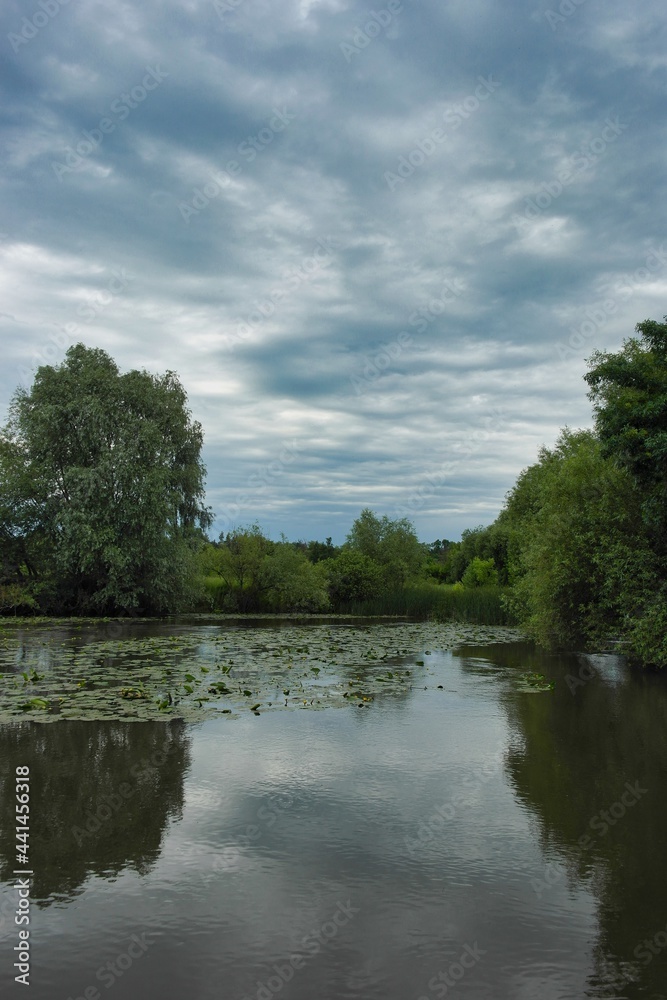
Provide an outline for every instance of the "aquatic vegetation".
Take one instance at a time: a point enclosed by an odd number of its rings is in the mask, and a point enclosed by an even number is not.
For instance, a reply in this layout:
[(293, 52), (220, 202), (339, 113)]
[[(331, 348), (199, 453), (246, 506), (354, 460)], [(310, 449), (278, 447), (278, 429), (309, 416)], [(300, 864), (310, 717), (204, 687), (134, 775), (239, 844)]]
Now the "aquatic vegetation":
[(513, 641), (521, 637), (517, 631), (506, 627), (459, 625), (447, 623), (341, 619), (289, 620), (273, 616), (259, 616), (241, 621), (234, 616), (210, 618), (194, 616), (188, 619), (123, 622), (112, 639), (108, 623), (48, 621), (6, 627), (0, 642), (0, 722), (27, 717), (39, 722), (63, 719), (105, 719), (140, 720), (174, 718), (194, 721), (222, 714), (232, 716), (281, 709), (318, 709), (351, 705), (364, 709), (379, 700), (407, 698), (416, 675), (428, 677), (424, 656), (466, 645)]
[(555, 681), (547, 681), (543, 674), (535, 672), (527, 672), (519, 676), (518, 689), (525, 692), (531, 692), (552, 691), (555, 687)]

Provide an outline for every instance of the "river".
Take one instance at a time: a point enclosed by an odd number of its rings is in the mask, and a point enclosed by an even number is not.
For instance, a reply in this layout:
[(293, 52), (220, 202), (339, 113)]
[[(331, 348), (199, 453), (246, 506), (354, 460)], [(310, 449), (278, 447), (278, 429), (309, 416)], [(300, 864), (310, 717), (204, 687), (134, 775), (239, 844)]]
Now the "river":
[[(0, 880), (0, 986), (3, 996), (23, 995), (13, 967), (21, 926), (28, 927), (32, 1000), (119, 999), (260, 1000), (473, 998), (477, 1000), (560, 1000), (588, 997), (665, 999), (667, 992), (667, 852), (663, 849), (667, 802), (667, 693), (663, 677), (632, 672), (619, 656), (543, 653), (509, 629), (336, 619), (292, 622), (193, 618), (165, 622), (5, 624), (0, 671)], [(17, 925), (16, 768), (29, 768), (29, 911), (29, 924)]]

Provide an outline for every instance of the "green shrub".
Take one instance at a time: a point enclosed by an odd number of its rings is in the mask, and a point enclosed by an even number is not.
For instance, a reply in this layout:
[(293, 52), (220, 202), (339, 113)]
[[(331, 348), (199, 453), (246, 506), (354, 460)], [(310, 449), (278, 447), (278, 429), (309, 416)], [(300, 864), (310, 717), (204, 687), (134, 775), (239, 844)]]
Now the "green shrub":
[(475, 556), (466, 569), (461, 579), (462, 584), (467, 588), (487, 586), (493, 586), (498, 584), (498, 573), (495, 567), (493, 558), (483, 560)]

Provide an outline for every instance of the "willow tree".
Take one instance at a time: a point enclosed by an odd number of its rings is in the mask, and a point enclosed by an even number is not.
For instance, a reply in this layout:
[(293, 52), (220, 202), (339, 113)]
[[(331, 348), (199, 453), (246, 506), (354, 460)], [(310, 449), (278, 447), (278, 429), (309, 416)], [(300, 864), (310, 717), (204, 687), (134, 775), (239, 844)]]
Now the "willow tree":
[(2, 537), (10, 538), (14, 562), (19, 558), (42, 583), (41, 605), (49, 610), (102, 613), (134, 612), (163, 613), (186, 606), (192, 590), (193, 568), (192, 549), (212, 518), (203, 501), (205, 469), (200, 456), (203, 439), (201, 425), (191, 419), (185, 391), (173, 371), (160, 376), (137, 370), (122, 374), (107, 352), (78, 344), (70, 348), (62, 365), (39, 367), (30, 391), (21, 387), (15, 391), (0, 450), (0, 506), (5, 520)]

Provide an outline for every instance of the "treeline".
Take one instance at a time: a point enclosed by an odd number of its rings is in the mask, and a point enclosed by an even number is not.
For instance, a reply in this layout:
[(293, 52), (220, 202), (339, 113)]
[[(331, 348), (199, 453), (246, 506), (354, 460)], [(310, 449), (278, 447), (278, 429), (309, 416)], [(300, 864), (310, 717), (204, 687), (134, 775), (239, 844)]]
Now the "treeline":
[(437, 541), (431, 545), (421, 544), (409, 519), (392, 520), (367, 508), (356, 518), (341, 547), (327, 541), (271, 541), (257, 524), (236, 529), (201, 547), (197, 559), (210, 607), (226, 612), (338, 612), (364, 614), (408, 614), (420, 617), (459, 615), (464, 618), (495, 623), (509, 620), (510, 614), (500, 603), (499, 576), (493, 558), (480, 558), (469, 540), (481, 536), (487, 528), (465, 533), (462, 542)]
[(365, 508), (354, 522), (343, 546), (333, 546), (332, 541), (290, 542), (284, 538), (279, 542), (273, 542), (264, 536), (259, 525), (236, 529), (202, 548), (198, 558), (207, 591), (215, 607), (225, 611), (295, 611), (312, 612), (347, 609), (348, 605), (385, 596), (423, 577), (422, 568), (428, 556), (426, 547), (420, 543), (411, 523), (406, 519), (392, 521), (386, 516), (381, 517)]

